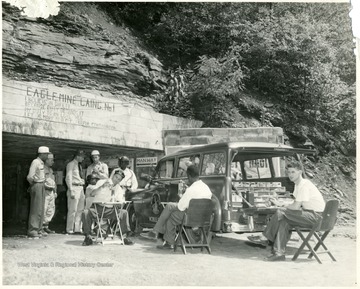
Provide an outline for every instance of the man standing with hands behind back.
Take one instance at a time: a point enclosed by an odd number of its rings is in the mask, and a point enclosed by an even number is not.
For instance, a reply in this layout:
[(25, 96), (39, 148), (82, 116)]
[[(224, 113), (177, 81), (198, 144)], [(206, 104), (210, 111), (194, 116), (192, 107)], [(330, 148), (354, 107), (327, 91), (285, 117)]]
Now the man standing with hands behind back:
[(42, 230), (44, 215), (45, 191), (44, 183), (45, 181), (44, 163), (50, 153), (49, 148), (45, 146), (38, 147), (38, 157), (32, 161), (27, 178), (27, 179), (31, 186), (30, 189), (30, 195), (31, 199), (30, 204), (30, 208), (28, 226), (28, 236), (32, 238), (37, 238), (42, 237)]
[(82, 169), (81, 164), (85, 157), (85, 152), (82, 150), (77, 150), (73, 160), (67, 164), (66, 169), (66, 176), (65, 180), (68, 188), (67, 195), (68, 212), (67, 216), (66, 233), (68, 234), (81, 233), (81, 215), (84, 209), (85, 203), (85, 198), (83, 188), (85, 182), (82, 176)]

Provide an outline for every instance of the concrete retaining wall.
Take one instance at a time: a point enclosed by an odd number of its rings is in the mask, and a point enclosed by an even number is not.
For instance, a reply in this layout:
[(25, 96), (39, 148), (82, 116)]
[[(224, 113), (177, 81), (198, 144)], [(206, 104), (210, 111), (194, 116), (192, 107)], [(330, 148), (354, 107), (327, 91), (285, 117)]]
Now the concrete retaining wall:
[(257, 128), (200, 128), (188, 129), (164, 130), (163, 137), (165, 152), (167, 154), (174, 152), (181, 149), (196, 145), (200, 145), (231, 141), (234, 142), (254, 142), (252, 141), (260, 142), (279, 143), (284, 144), (283, 133), (283, 129), (278, 127), (259, 127)]

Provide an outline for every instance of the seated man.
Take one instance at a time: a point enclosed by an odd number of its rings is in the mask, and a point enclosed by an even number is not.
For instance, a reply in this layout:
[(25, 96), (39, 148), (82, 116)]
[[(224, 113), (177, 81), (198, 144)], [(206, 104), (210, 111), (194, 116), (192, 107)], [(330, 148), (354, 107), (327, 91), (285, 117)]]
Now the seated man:
[(275, 199), (270, 199), (271, 202), (280, 207), (272, 217), (264, 231), (263, 236), (259, 237), (250, 236), (248, 239), (253, 242), (259, 243), (266, 245), (268, 241), (273, 243), (272, 255), (267, 258), (267, 261), (284, 261), (286, 245), (290, 238), (291, 232), (291, 227), (298, 226), (312, 227), (317, 222), (325, 207), (325, 202), (320, 192), (312, 182), (302, 177), (302, 164), (296, 161), (294, 161), (287, 165), (287, 171), (290, 181), (294, 182), (295, 186), (293, 194), (295, 198), (294, 202), (286, 206), (282, 205)]
[(174, 248), (175, 239), (176, 235), (176, 226), (181, 224), (183, 218), (185, 213), (184, 211), (188, 208), (191, 199), (211, 199), (212, 193), (207, 185), (200, 180), (199, 179), (199, 168), (195, 165), (190, 165), (187, 169), (187, 175), (190, 186), (186, 190), (182, 196), (178, 203), (168, 203), (163, 211), (160, 216), (153, 230), (147, 233), (140, 234), (142, 237), (153, 240), (157, 240), (159, 233), (164, 235), (164, 242), (156, 248), (163, 249), (170, 249)]
[[(89, 191), (90, 197), (94, 197), (93, 203), (97, 202), (112, 202), (117, 201), (121, 202), (123, 199), (121, 195), (121, 190), (118, 184), (119, 184), (123, 177), (122, 173), (118, 171), (109, 179), (98, 180), (94, 186), (90, 184), (87, 188), (87, 193)], [(91, 226), (94, 220), (96, 220), (96, 213), (100, 216), (104, 207), (101, 205), (96, 205), (97, 212), (95, 208), (94, 203), (88, 210), (84, 210), (83, 215), (82, 213), (83, 230), (85, 237), (83, 244), (85, 246), (92, 245), (93, 242), (90, 235), (91, 233)], [(130, 229), (128, 213), (126, 210), (118, 209), (118, 214), (120, 217), (120, 224), (123, 235), (126, 236), (126, 233), (131, 231)], [(115, 211), (115, 207), (111, 205), (105, 205), (105, 210), (103, 216), (104, 218), (108, 219), (112, 222), (116, 222), (117, 220)], [(124, 237), (124, 245), (133, 245), (134, 243), (130, 238)]]

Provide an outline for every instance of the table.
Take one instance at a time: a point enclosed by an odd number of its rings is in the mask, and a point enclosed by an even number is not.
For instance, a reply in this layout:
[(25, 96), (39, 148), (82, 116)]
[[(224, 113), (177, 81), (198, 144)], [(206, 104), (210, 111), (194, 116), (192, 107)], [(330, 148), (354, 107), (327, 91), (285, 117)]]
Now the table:
[[(98, 227), (99, 228), (97, 232), (96, 241), (96, 243), (100, 234), (101, 244), (104, 245), (104, 243), (108, 244), (113, 243), (120, 244), (124, 245), (122, 232), (120, 224), (120, 217), (117, 210), (122, 209), (127, 204), (132, 202), (127, 201), (123, 202), (93, 202), (96, 211), (96, 215)], [(108, 240), (105, 240), (103, 235), (103, 231), (101, 228), (101, 224), (103, 223), (105, 208), (110, 208), (113, 207), (115, 211), (116, 219), (116, 225), (112, 235), (112, 241)], [(117, 230), (119, 230), (120, 236), (119, 240), (114, 240)], [(102, 206), (101, 214), (99, 218), (98, 207), (98, 206)]]

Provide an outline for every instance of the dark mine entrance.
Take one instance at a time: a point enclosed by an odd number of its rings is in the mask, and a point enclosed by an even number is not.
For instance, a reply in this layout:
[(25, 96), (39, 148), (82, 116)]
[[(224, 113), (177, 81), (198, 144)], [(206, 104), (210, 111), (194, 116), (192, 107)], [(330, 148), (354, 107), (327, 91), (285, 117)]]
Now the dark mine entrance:
[(117, 156), (126, 155), (134, 159), (138, 157), (151, 156), (157, 156), (162, 152), (146, 149), (102, 144), (50, 138), (9, 133), (2, 132), (2, 187), (3, 209), (3, 235), (26, 234), (27, 223), (29, 211), (30, 197), (28, 192), (29, 184), (26, 179), (32, 160), (37, 157), (37, 150), (39, 146), (48, 146), (55, 157), (55, 163), (52, 168), (57, 177), (57, 188), (58, 196), (56, 200), (56, 211), (50, 226), (54, 230), (58, 233), (62, 233), (65, 229), (67, 209), (67, 203), (65, 178), (66, 164), (72, 160), (75, 149), (83, 149), (88, 154), (82, 165), (84, 169), (91, 163), (90, 156), (90, 152), (95, 149), (100, 151), (101, 155), (101, 160), (107, 162), (110, 170), (117, 166)]

